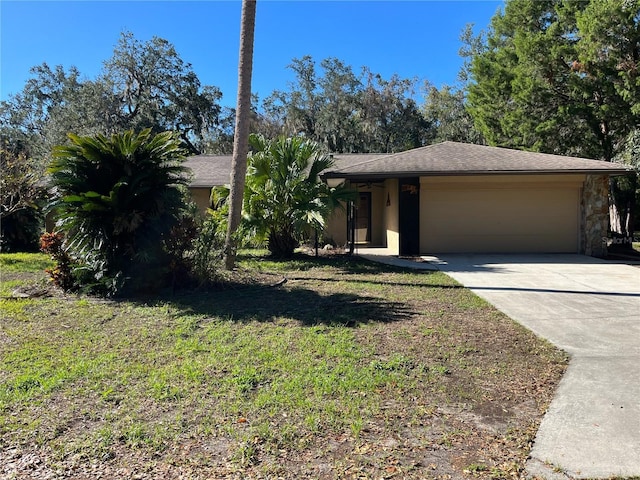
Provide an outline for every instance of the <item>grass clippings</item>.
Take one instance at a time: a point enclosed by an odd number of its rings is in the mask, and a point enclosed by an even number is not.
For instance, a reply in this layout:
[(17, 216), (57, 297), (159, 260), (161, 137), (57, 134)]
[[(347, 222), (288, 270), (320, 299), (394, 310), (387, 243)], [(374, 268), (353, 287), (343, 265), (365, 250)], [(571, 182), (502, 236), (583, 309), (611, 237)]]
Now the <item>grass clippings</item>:
[[(262, 256), (244, 256), (238, 278), (226, 278), (226, 287), (207, 292), (185, 292), (161, 298), (111, 301), (65, 296), (6, 299), (0, 305), (0, 478), (195, 478), (517, 478), (524, 475), (524, 464), (543, 413), (566, 366), (566, 356), (514, 322), (440, 272), (410, 272), (342, 256), (315, 259), (307, 256), (276, 262)], [(5, 293), (40, 279), (32, 259), (3, 273), (1, 290)]]

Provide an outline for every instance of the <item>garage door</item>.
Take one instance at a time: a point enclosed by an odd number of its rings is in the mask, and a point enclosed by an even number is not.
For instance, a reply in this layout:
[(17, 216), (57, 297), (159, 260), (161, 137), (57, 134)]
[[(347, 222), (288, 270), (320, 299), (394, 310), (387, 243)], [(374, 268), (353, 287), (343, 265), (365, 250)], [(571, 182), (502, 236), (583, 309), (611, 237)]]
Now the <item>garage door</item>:
[(481, 182), (470, 180), (457, 182), (453, 180), (425, 179), (421, 185), (420, 198), (421, 213), (420, 243), (422, 253), (466, 253), (503, 252), (508, 253), (539, 252), (576, 253), (578, 249), (580, 183), (523, 181)]

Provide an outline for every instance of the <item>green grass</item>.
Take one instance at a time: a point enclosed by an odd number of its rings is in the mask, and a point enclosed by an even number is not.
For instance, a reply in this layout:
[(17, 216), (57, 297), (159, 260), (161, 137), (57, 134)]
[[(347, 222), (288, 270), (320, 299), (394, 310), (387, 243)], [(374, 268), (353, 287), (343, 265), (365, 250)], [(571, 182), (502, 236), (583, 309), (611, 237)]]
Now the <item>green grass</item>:
[(24, 302), (19, 300), (5, 300), (8, 298), (14, 296), (14, 291), (37, 280), (42, 285), (46, 285), (49, 281), (44, 274), (45, 269), (53, 267), (54, 263), (47, 255), (36, 253), (4, 253), (0, 255), (0, 312), (11, 310), (15, 310), (18, 314), (23, 311)]
[[(0, 449), (35, 445), (48, 449), (57, 463), (72, 458), (89, 462), (126, 460), (131, 453), (179, 465), (194, 462), (215, 478), (223, 467), (267, 475), (286, 474), (325, 453), (335, 469), (349, 461), (372, 474), (385, 470), (384, 461), (357, 452), (370, 443), (380, 458), (393, 454), (407, 464), (433, 452), (433, 442), (451, 450), (472, 449), (477, 438), (495, 441), (494, 434), (479, 433), (454, 411), (472, 411), (491, 401), (528, 405), (539, 417), (564, 367), (565, 357), (440, 272), (410, 272), (347, 258), (317, 259), (301, 256), (289, 261), (272, 261), (262, 256), (244, 255), (241, 268), (286, 275), (288, 282), (277, 288), (228, 284), (224, 290), (212, 292), (185, 292), (172, 297), (117, 301), (73, 297), (0, 300)], [(43, 255), (8, 261), (0, 254), (3, 263), (33, 271), (48, 263)], [(380, 442), (393, 438), (411, 438), (412, 445), (388, 453)], [(196, 460), (174, 453), (185, 445), (196, 445), (201, 453)], [(516, 429), (528, 430), (531, 412), (512, 420)], [(203, 445), (221, 444), (224, 452), (212, 459)], [(350, 448), (336, 454), (336, 438)], [(526, 445), (517, 435), (509, 434), (514, 443)], [(414, 466), (416, 478), (429, 472)], [(524, 462), (526, 447), (519, 447)]]
[(4, 273), (11, 272), (34, 273), (39, 273), (53, 266), (53, 263), (48, 256), (38, 253), (5, 253), (0, 255), (0, 272)]
[[(110, 413), (112, 404), (130, 414), (110, 422), (111, 437), (124, 438), (126, 443), (145, 444), (159, 445), (189, 431), (195, 426), (192, 419), (182, 428), (160, 429), (155, 414), (167, 405), (199, 410), (201, 402), (217, 404), (215, 411), (198, 414), (197, 428), (241, 438), (268, 434), (269, 443), (279, 444), (279, 432), (270, 432), (269, 421), (285, 412), (292, 423), (286, 435), (301, 437), (301, 429), (351, 431), (377, 406), (377, 402), (366, 395), (352, 396), (352, 392), (367, 392), (404, 379), (402, 369), (384, 367), (370, 360), (371, 351), (358, 345), (353, 330), (347, 327), (318, 325), (302, 328), (285, 318), (268, 323), (251, 320), (236, 322), (229, 318), (205, 318), (164, 303), (147, 306), (124, 304), (95, 304), (82, 300), (64, 303), (48, 300), (26, 300), (3, 306), (3, 314), (14, 319), (10, 328), (3, 325), (3, 333), (18, 344), (3, 350), (0, 410), (5, 411), (16, 405), (32, 410), (29, 404), (41, 405), (69, 401), (97, 402), (102, 415)], [(22, 442), (34, 433), (31, 429), (18, 429), (21, 419), (4, 416), (0, 421), (0, 435), (17, 435)], [(63, 435), (54, 417), (39, 426), (38, 436), (47, 440)], [(63, 454), (77, 446), (65, 441), (59, 445)], [(91, 437), (81, 440), (85, 449), (99, 441)], [(143, 425), (133, 435), (130, 428), (134, 418)], [(237, 420), (245, 418), (249, 427), (238, 430)], [(105, 433), (99, 429), (93, 433), (101, 438)], [(30, 318), (25, 318), (25, 310), (29, 310)]]

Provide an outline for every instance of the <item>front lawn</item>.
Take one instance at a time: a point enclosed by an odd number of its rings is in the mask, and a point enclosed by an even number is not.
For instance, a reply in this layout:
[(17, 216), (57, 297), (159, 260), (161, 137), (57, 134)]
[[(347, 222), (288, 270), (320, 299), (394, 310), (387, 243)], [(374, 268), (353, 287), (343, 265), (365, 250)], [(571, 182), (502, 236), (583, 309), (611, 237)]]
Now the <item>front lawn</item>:
[(409, 272), (345, 257), (317, 259), (302, 255), (289, 262), (275, 262), (261, 256), (242, 256), (240, 266), (273, 281), (258, 285), (228, 283), (215, 292), (186, 292), (160, 298), (113, 301), (62, 295), (15, 298), (16, 289), (28, 281), (27, 293), (45, 291), (39, 269), (46, 265), (46, 256), (23, 258), (0, 254), (2, 277), (0, 308), (0, 478), (155, 478), (465, 478), (471, 475), (489, 478), (513, 478), (523, 473), (523, 466), (538, 425), (566, 365), (566, 357), (439, 272)]

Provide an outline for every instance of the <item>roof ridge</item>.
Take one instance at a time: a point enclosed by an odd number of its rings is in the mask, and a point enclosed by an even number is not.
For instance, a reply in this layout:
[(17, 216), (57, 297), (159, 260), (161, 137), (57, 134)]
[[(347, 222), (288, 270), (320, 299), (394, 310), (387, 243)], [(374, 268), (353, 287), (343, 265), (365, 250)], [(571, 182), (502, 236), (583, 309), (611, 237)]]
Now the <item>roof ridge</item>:
[(440, 144), (450, 143), (467, 147), (499, 150), (503, 152), (518, 152), (519, 154), (534, 155), (559, 158), (594, 161), (613, 163), (602, 159), (584, 157), (582, 156), (576, 156), (564, 154), (546, 152), (531, 150), (523, 148), (495, 145), (489, 145), (472, 143), (449, 141), (445, 141)]
[(367, 161), (352, 164), (346, 167), (341, 168), (336, 172), (343, 172), (353, 167), (360, 166), (370, 163), (379, 161), (382, 159), (391, 158), (411, 151), (427, 149), (445, 143), (460, 143), (456, 142), (444, 141), (446, 142), (439, 142), (434, 144), (426, 145), (419, 147), (398, 152), (391, 153), (387, 154), (382, 154), (382, 156), (378, 158), (371, 159)]
[[(383, 158), (393, 155), (394, 154), (380, 153), (365, 153), (335, 154), (330, 154), (334, 160), (336, 156), (343, 155), (381, 155), (377, 158), (374, 158), (360, 162), (349, 164), (347, 167), (339, 168), (336, 170), (327, 170), (324, 172), (342, 171), (349, 168), (366, 164), (371, 162), (378, 161)], [(334, 165), (335, 167), (335, 162)]]

